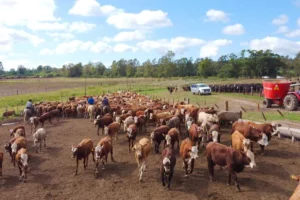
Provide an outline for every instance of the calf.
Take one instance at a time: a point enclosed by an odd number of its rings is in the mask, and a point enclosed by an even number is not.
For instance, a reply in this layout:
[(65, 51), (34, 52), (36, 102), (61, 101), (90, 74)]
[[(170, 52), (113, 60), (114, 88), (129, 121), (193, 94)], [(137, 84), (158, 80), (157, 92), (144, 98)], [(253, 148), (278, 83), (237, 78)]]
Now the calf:
[(165, 137), (165, 145), (166, 143), (168, 147), (169, 146), (171, 145), (172, 149), (174, 149), (175, 142), (177, 142), (178, 148), (179, 151), (179, 135), (180, 135), (178, 130), (177, 128), (173, 128), (169, 130), (167, 135)]
[(135, 123), (134, 118), (131, 116), (128, 117), (123, 121), (124, 125), (124, 132), (126, 132), (128, 126)]
[(107, 126), (106, 125), (104, 129), (105, 135), (106, 135), (110, 136), (112, 139), (113, 135), (115, 136), (115, 140), (117, 140), (117, 136), (120, 130), (120, 126), (121, 126), (118, 122), (114, 122), (112, 123)]
[(3, 154), (4, 153), (0, 152), (0, 176), (2, 176), (2, 168), (3, 158)]
[(137, 126), (134, 124), (130, 124), (132, 125), (129, 125), (128, 129), (127, 127), (126, 135), (128, 139), (129, 151), (130, 153), (130, 151), (133, 146), (135, 139), (136, 141), (137, 131)]
[(146, 120), (145, 116), (137, 116), (139, 117), (135, 116), (134, 119), (135, 123), (138, 128), (139, 132), (142, 133), (142, 129), (143, 125), (146, 133), (147, 132), (146, 129)]
[(239, 131), (235, 131), (231, 136), (232, 144), (232, 148), (233, 148), (237, 150), (243, 151), (245, 152), (250, 149), (250, 139), (246, 139), (243, 134), (242, 135)]
[(15, 160), (17, 161), (19, 170), (20, 176), (19, 180), (22, 181), (22, 179), (24, 183), (26, 183), (28, 168), (28, 161), (29, 155), (28, 157), (27, 150), (24, 148), (20, 148), (22, 149), (18, 150), (17, 155), (16, 153)]
[(100, 161), (102, 161), (102, 169), (104, 169), (104, 166), (106, 162), (107, 164), (107, 159), (109, 152), (111, 155), (111, 161), (114, 162), (115, 162), (113, 156), (113, 149), (111, 141), (111, 139), (108, 135), (100, 140), (95, 148), (95, 152), (96, 168), (96, 175), (98, 172), (98, 166)]
[(300, 174), (299, 176), (291, 175), (291, 179), (292, 179), (298, 182), (298, 186), (297, 186), (289, 200), (299, 200), (300, 198)]
[(168, 189), (170, 189), (170, 185), (172, 177), (173, 177), (174, 169), (174, 168), (176, 164), (176, 159), (175, 152), (170, 148), (168, 147), (162, 151), (161, 167), (160, 169), (161, 173), (161, 177), (162, 185), (165, 186), (165, 184), (166, 180), (168, 185), (167, 184)]
[(39, 143), (40, 149), (41, 152), (42, 142), (43, 140), (44, 142), (44, 147), (46, 147), (46, 132), (44, 128), (40, 128), (32, 135), (33, 137), (34, 145), (36, 149), (36, 153), (38, 153), (38, 150), (37, 143)]
[(141, 138), (138, 143), (136, 143), (132, 149), (134, 152), (135, 150), (135, 156), (136, 160), (139, 170), (139, 181), (142, 182), (143, 173), (146, 168), (146, 161), (149, 154), (151, 150), (151, 145), (150, 140), (146, 138)]
[(56, 118), (57, 123), (59, 120), (59, 116), (60, 118), (61, 113), (59, 109), (54, 109), (56, 110), (52, 110), (49, 112), (51, 116), (51, 118), (57, 117)]
[(36, 129), (39, 123), (39, 118), (37, 117), (30, 117), (29, 119), (31, 126), (31, 132), (32, 134), (33, 127), (34, 125), (34, 131), (36, 131)]
[(94, 123), (95, 127), (98, 125), (97, 133), (99, 137), (99, 129), (102, 128), (102, 136), (104, 133), (104, 127), (110, 125), (112, 122), (113, 124), (113, 118), (110, 116), (104, 116), (104, 117), (96, 119), (95, 121), (94, 119)]
[(193, 172), (195, 159), (199, 158), (198, 157), (198, 151), (197, 146), (194, 146), (192, 141), (188, 138), (186, 138), (186, 139), (182, 141), (180, 148), (180, 155), (183, 161), (183, 165), (185, 169), (185, 177), (186, 177)]
[(197, 124), (192, 124), (190, 127), (189, 131), (188, 129), (189, 135), (189, 137), (193, 143), (193, 145), (197, 145), (199, 149), (200, 145), (201, 139), (203, 136), (203, 131), (202, 127), (197, 126)]
[(2, 116), (7, 118), (13, 115), (15, 115), (15, 111), (13, 110), (11, 111), (5, 111)]
[(51, 125), (52, 123), (51, 118), (52, 120), (52, 114), (49, 112), (48, 112), (44, 114), (38, 118), (40, 123), (42, 124), (42, 127), (44, 127), (44, 123), (47, 119)]
[(165, 136), (169, 133), (167, 132), (171, 129), (168, 126), (164, 125), (162, 126), (161, 126), (155, 129), (150, 135), (151, 140), (151, 144), (154, 143), (155, 147), (155, 153), (159, 153), (159, 148), (160, 144), (164, 139), (165, 141)]
[(18, 150), (22, 149), (20, 148), (25, 148), (26, 150), (27, 144), (26, 139), (24, 137), (20, 136), (20, 137), (13, 138), (9, 143), (4, 146), (4, 148), (5, 148), (7, 152), (9, 152), (10, 155), (12, 159), (11, 162), (13, 162), (14, 167), (15, 165), (15, 156)]
[(229, 175), (227, 184), (229, 185), (231, 181), (231, 176), (232, 176), (235, 182), (236, 189), (240, 192), (240, 187), (237, 181), (237, 178), (236, 173), (239, 173), (243, 171), (245, 166), (251, 165), (249, 166), (252, 168), (256, 165), (254, 159), (254, 154), (250, 151), (245, 152), (245, 153), (235, 149), (226, 146), (219, 143), (211, 142), (206, 147), (206, 153), (211, 182), (213, 181), (214, 171), (214, 167), (216, 164), (221, 166), (225, 166), (228, 171), (229, 171)]
[(18, 136), (22, 136), (25, 137), (26, 136), (25, 131), (25, 127), (23, 126), (20, 126), (16, 127), (14, 129), (10, 129), (9, 132), (10, 132), (10, 136), (14, 136), (14, 137)]
[(87, 138), (88, 139), (83, 139), (77, 146), (73, 145), (72, 144), (72, 149), (71, 149), (73, 154), (73, 158), (77, 157), (76, 158), (76, 170), (75, 175), (77, 175), (78, 169), (79, 160), (83, 159), (84, 169), (85, 170), (88, 165), (88, 158), (90, 153), (92, 153), (93, 159), (94, 163), (95, 162), (94, 155), (94, 150), (93, 143), (91, 139)]

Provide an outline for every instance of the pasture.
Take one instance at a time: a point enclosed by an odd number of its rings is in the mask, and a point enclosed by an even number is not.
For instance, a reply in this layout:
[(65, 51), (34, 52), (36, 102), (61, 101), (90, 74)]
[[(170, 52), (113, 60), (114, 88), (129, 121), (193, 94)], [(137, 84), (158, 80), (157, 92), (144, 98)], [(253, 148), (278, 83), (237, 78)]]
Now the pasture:
[[(138, 171), (133, 152), (129, 153), (127, 139), (122, 130), (117, 141), (113, 140), (114, 156), (116, 163), (111, 162), (109, 157), (105, 170), (100, 169), (99, 175), (95, 178), (95, 165), (90, 156), (88, 168), (84, 172), (82, 160), (79, 165), (78, 175), (74, 177), (75, 169), (75, 159), (71, 158), (71, 144), (77, 144), (84, 138), (91, 138), (95, 146), (104, 135), (97, 136), (94, 124), (86, 119), (69, 118), (69, 119), (62, 118), (58, 123), (54, 120), (54, 125), (45, 122), (45, 128), (47, 132), (47, 148), (42, 148), (42, 152), (36, 154), (34, 149), (29, 125), (25, 124), (28, 143), (28, 150), (32, 157), (29, 162), (30, 170), (27, 183), (22, 183), (18, 181), (19, 176), (18, 169), (10, 163), (10, 156), (5, 152), (3, 166), (3, 175), (0, 179), (0, 191), (3, 199), (123, 199), (231, 199), (289, 199), (297, 184), (289, 178), (290, 174), (299, 174), (299, 164), (300, 149), (298, 143), (292, 143), (288, 140), (273, 137), (263, 157), (257, 145), (254, 149), (257, 167), (253, 169), (247, 168), (242, 173), (238, 174), (238, 178), (242, 192), (236, 193), (233, 182), (230, 186), (226, 185), (228, 173), (225, 169), (221, 170), (216, 165), (215, 170), (215, 178), (217, 182), (210, 183), (204, 148), (200, 150), (199, 157), (195, 163), (195, 170), (188, 178), (184, 177), (184, 171), (182, 167), (182, 161), (177, 152), (177, 161), (170, 192), (161, 186), (160, 177), (160, 154), (155, 154), (153, 147), (149, 157), (143, 183), (138, 183)], [(284, 118), (274, 109), (263, 109), (257, 110), (257, 103), (262, 103), (262, 98), (258, 96), (251, 96), (240, 94), (214, 94), (210, 96), (199, 96), (180, 90), (170, 95), (166, 89), (168, 85), (180, 85), (198, 81), (193, 80), (135, 79), (110, 79), (109, 82), (96, 80), (87, 87), (87, 95), (95, 95), (127, 88), (171, 103), (181, 101), (185, 98), (189, 98), (191, 103), (202, 107), (211, 106), (218, 106), (220, 110), (225, 110), (225, 101), (228, 101), (229, 110), (240, 111), (243, 107), (243, 118), (258, 121), (264, 121), (261, 111), (265, 113), (268, 120), (280, 122), (292, 125), (299, 120), (299, 112), (288, 112), (282, 111)], [(84, 87), (78, 85), (73, 88), (57, 88), (52, 91), (44, 91), (45, 87), (63, 82), (62, 87), (75, 85), (73, 81), (62, 79), (55, 79), (38, 83), (41, 90), (24, 94), (0, 97), (0, 109), (1, 113), (6, 107), (16, 109), (17, 104), (23, 109), (28, 98), (32, 98), (36, 102), (44, 100), (53, 101), (66, 101), (69, 96), (84, 96)], [(11, 126), (0, 126), (0, 146), (4, 152), (3, 145), (10, 140), (8, 129), (18, 125)], [(230, 146), (230, 128), (222, 128), (221, 143)], [(147, 132), (139, 133), (136, 141), (143, 137), (149, 138), (148, 134), (154, 129), (153, 123), (148, 123)], [(4, 84), (11, 85), (6, 87), (15, 90), (19, 84), (12, 86), (9, 81)], [(186, 137), (186, 130), (182, 127), (181, 141)], [(37, 85), (36, 79), (25, 84)], [(85, 84), (82, 79), (80, 84)], [(163, 146), (161, 143), (160, 152)]]

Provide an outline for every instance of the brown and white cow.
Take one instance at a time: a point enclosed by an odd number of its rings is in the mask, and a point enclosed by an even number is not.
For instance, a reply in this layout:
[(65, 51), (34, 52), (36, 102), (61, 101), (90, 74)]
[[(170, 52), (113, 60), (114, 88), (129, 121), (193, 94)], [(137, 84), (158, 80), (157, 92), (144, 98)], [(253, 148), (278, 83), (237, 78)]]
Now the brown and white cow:
[(232, 144), (232, 148), (242, 151), (247, 152), (245, 151), (250, 150), (250, 141), (251, 143), (250, 139), (245, 138), (243, 134), (242, 135), (239, 131), (235, 131), (231, 136)]
[(256, 165), (254, 159), (254, 154), (250, 151), (245, 152), (245, 153), (235, 149), (231, 148), (219, 143), (213, 142), (207, 144), (206, 149), (206, 153), (208, 165), (208, 167), (210, 175), (210, 180), (213, 181), (214, 173), (214, 166), (216, 165), (225, 166), (229, 173), (228, 181), (227, 184), (229, 185), (231, 182), (231, 177), (233, 177), (235, 184), (237, 190), (240, 191), (240, 187), (237, 181), (237, 177), (236, 173), (239, 173), (243, 171), (245, 166), (250, 166), (252, 168)]
[(120, 123), (116, 122), (114, 122), (110, 124), (109, 125), (104, 127), (104, 134), (110, 136), (112, 138), (114, 136), (115, 136), (115, 140), (119, 139), (118, 138), (118, 134), (120, 131), (120, 125), (121, 127)]
[(168, 146), (172, 145), (171, 146), (171, 148), (174, 149), (175, 142), (177, 142), (178, 150), (180, 149), (179, 144), (179, 139), (180, 135), (178, 129), (176, 128), (171, 128), (168, 132), (168, 133), (165, 137), (165, 144)]
[(289, 200), (299, 200), (300, 198), (300, 175), (296, 176), (295, 175), (291, 175), (291, 179), (292, 179), (298, 182), (298, 186), (297, 186)]
[(142, 116), (135, 116), (134, 119), (136, 125), (140, 133), (142, 133), (142, 127), (144, 126), (145, 133), (146, 131), (147, 133), (146, 128), (146, 119), (144, 115), (140, 115)]
[(27, 154), (27, 150), (24, 148), (20, 148), (22, 149), (18, 150), (17, 154), (15, 155), (15, 159), (18, 165), (20, 176), (19, 180), (24, 182), (25, 183), (27, 179), (28, 165), (28, 161), (29, 155)]
[(95, 127), (98, 126), (97, 133), (98, 137), (99, 135), (99, 129), (102, 128), (102, 135), (104, 134), (104, 130), (105, 126), (107, 126), (112, 123), (113, 123), (113, 118), (110, 116), (104, 116), (101, 118), (97, 118), (99, 119), (94, 120), (94, 123)]
[(180, 155), (183, 161), (183, 165), (185, 169), (185, 175), (186, 177), (193, 172), (194, 167), (194, 163), (195, 161), (198, 157), (198, 149), (189, 138), (186, 138), (186, 139), (182, 141), (180, 148)]
[(94, 163), (95, 162), (94, 155), (94, 149), (92, 140), (88, 138), (84, 139), (77, 145), (78, 146), (73, 145), (71, 150), (73, 154), (73, 158), (77, 157), (76, 158), (76, 168), (75, 175), (77, 175), (78, 169), (79, 160), (83, 159), (84, 169), (85, 170), (88, 165), (88, 158), (90, 153), (92, 153), (93, 159)]
[(13, 128), (15, 129), (10, 129), (9, 132), (10, 132), (10, 136), (17, 137), (17, 136), (21, 136), (25, 137), (26, 136), (25, 131), (25, 127), (23, 126), (19, 126), (17, 127)]
[(151, 144), (150, 140), (146, 138), (141, 138), (138, 143), (136, 143), (132, 149), (134, 152), (135, 150), (135, 156), (136, 160), (139, 170), (139, 181), (142, 182), (143, 174), (143, 173), (146, 168), (146, 161), (151, 150)]
[(165, 140), (165, 136), (169, 133), (167, 132), (171, 129), (168, 126), (164, 125), (162, 126), (161, 126), (157, 128), (150, 134), (151, 142), (152, 143), (154, 143), (155, 147), (155, 153), (159, 153), (159, 147), (161, 143), (161, 142)]
[(98, 166), (100, 161), (102, 161), (102, 169), (104, 169), (104, 166), (106, 162), (107, 164), (107, 159), (109, 152), (111, 156), (111, 161), (114, 162), (115, 162), (113, 156), (113, 148), (112, 144), (111, 139), (108, 135), (100, 140), (95, 148), (95, 152), (96, 168), (96, 175), (98, 172)]
[(26, 139), (24, 137), (20, 136), (18, 137), (16, 137), (12, 139), (9, 143), (4, 146), (7, 152), (9, 152), (10, 155), (12, 160), (11, 161), (15, 167), (15, 156), (19, 149), (20, 150), (21, 148), (25, 148), (26, 150), (27, 144)]
[(193, 143), (193, 146), (198, 146), (199, 149), (200, 146), (201, 138), (203, 138), (203, 131), (202, 127), (200, 127), (196, 124), (192, 124), (189, 129), (188, 131), (189, 133), (189, 137)]
[(128, 139), (128, 144), (129, 152), (130, 152), (136, 139), (137, 133), (137, 126), (135, 124), (131, 124), (131, 126), (130, 124), (126, 131), (126, 135)]
[(172, 177), (173, 177), (174, 169), (174, 168), (176, 164), (176, 156), (174, 151), (169, 147), (167, 147), (162, 151), (161, 168), (160, 167), (162, 185), (165, 186), (165, 182), (167, 182), (167, 186), (169, 190), (170, 189), (170, 185)]

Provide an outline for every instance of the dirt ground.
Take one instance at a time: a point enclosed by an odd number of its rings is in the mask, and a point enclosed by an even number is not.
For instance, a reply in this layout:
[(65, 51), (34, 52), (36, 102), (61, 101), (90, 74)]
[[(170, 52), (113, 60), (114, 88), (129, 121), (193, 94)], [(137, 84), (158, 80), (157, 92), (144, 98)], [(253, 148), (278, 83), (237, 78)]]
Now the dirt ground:
[[(257, 167), (253, 169), (246, 168), (238, 177), (242, 192), (236, 192), (234, 185), (226, 186), (227, 174), (225, 169), (220, 172), (219, 167), (215, 167), (215, 177), (218, 182), (210, 183), (204, 150), (202, 150), (195, 164), (195, 170), (189, 177), (185, 178), (181, 159), (178, 154), (174, 177), (171, 183), (171, 190), (167, 191), (160, 183), (160, 154), (154, 154), (153, 148), (148, 161), (143, 183), (139, 183), (137, 166), (135, 161), (133, 152), (129, 153), (127, 140), (123, 132), (119, 135), (119, 140), (114, 141), (114, 157), (117, 162), (113, 164), (109, 159), (105, 170), (100, 169), (100, 174), (95, 178), (95, 165), (90, 156), (88, 169), (84, 171), (82, 162), (79, 163), (78, 176), (74, 176), (75, 170), (75, 159), (71, 158), (71, 144), (77, 144), (84, 138), (88, 137), (92, 139), (95, 145), (104, 135), (97, 136), (94, 124), (86, 119), (63, 119), (52, 126), (46, 122), (44, 127), (47, 131), (47, 147), (37, 154), (35, 152), (29, 126), (26, 126), (28, 145), (27, 149), (33, 157), (29, 163), (31, 170), (29, 174), (27, 183), (18, 182), (19, 174), (17, 167), (13, 167), (9, 155), (5, 153), (3, 165), (3, 175), (0, 179), (0, 189), (1, 199), (32, 199), (81, 199), (153, 199), (157, 200), (162, 199), (190, 199), (259, 199), (264, 200), (287, 199), (293, 192), (296, 186), (295, 182), (289, 178), (290, 174), (300, 174), (299, 168), (300, 162), (300, 149), (297, 143), (292, 144), (287, 140), (272, 138), (271, 143), (266, 149), (265, 155), (261, 156), (257, 147), (255, 149)], [(8, 129), (18, 125), (11, 126), (0, 126), (0, 151), (4, 151), (3, 145), (9, 140)], [(229, 145), (229, 134), (224, 128), (221, 143)], [(138, 135), (138, 140), (143, 137), (149, 137), (144, 133)], [(154, 128), (149, 126), (148, 133)]]

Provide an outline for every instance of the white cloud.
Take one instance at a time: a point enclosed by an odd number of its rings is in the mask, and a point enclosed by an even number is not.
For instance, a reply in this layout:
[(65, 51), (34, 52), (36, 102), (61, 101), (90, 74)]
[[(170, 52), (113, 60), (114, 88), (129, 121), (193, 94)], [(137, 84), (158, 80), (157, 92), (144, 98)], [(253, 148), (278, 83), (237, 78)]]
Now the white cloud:
[(102, 6), (95, 0), (76, 0), (75, 5), (69, 10), (69, 14), (76, 15), (85, 16), (85, 17), (89, 16), (108, 15), (118, 12), (123, 12), (123, 10), (122, 9), (118, 9), (115, 7), (110, 5), (106, 5)]
[(20, 64), (21, 65), (22, 65), (26, 67), (27, 68), (35, 68), (39, 65), (37, 63), (33, 63), (33, 62), (27, 59), (5, 59), (1, 61), (3, 62), (2, 63), (5, 70), (15, 69), (16, 70)]
[(144, 10), (136, 14), (132, 13), (128, 13), (122, 12), (108, 17), (106, 21), (109, 25), (113, 25), (114, 26), (118, 29), (142, 29), (157, 28), (173, 26), (171, 20), (167, 17), (167, 13), (160, 10), (153, 11), (149, 10)]
[(288, 17), (287, 15), (283, 14), (282, 14), (276, 18), (272, 20), (272, 23), (275, 25), (283, 25), (287, 23), (289, 18)]
[(248, 46), (250, 44), (247, 42), (240, 42), (240, 46)]
[(0, 50), (3, 51), (8, 51), (12, 50), (12, 46), (14, 43), (27, 42), (31, 43), (34, 46), (38, 46), (40, 43), (44, 42), (44, 39), (32, 34), (30, 34), (22, 30), (18, 30), (5, 27), (0, 25)]
[(300, 43), (299, 43), (285, 39), (274, 37), (266, 37), (262, 39), (257, 39), (251, 40), (250, 45), (250, 49), (259, 50), (265, 50), (269, 49), (276, 53), (283, 55), (294, 55), (298, 53), (300, 48)]
[(232, 41), (230, 40), (222, 39), (218, 39), (220, 40), (216, 40), (209, 42), (205, 45), (201, 47), (200, 52), (200, 57), (202, 58), (209, 57), (213, 57), (218, 55), (219, 48), (223, 46), (226, 46), (232, 44)]
[(123, 44), (118, 44), (114, 46), (113, 51), (119, 53), (129, 51), (136, 52), (137, 50), (137, 48), (129, 45)]
[(282, 26), (278, 27), (278, 28), (276, 32), (277, 33), (287, 33), (289, 30), (290, 29), (286, 26)]
[(73, 53), (79, 50), (81, 50), (85, 51), (91, 48), (93, 44), (93, 42), (89, 41), (88, 42), (84, 42), (79, 40), (72, 40), (74, 41), (66, 42), (62, 43), (57, 46), (55, 50), (55, 54), (66, 54)]
[(113, 42), (111, 41), (118, 42), (133, 41), (140, 40), (144, 40), (146, 37), (146, 33), (145, 31), (135, 30), (136, 31), (128, 32), (121, 32), (117, 34), (117, 35), (112, 38), (106, 37), (103, 38), (103, 41), (108, 42)]
[(300, 35), (300, 29), (296, 29), (296, 30), (291, 31), (285, 34), (286, 37), (299, 37)]
[(142, 50), (146, 52), (149, 52), (153, 50), (157, 50), (158, 52), (163, 53), (168, 52), (166, 51), (171, 50), (177, 53), (181, 53), (185, 52), (188, 48), (195, 47), (199, 47), (205, 43), (205, 41), (197, 38), (189, 38), (181, 37), (177, 37), (169, 40), (168, 39), (154, 40), (148, 40), (137, 43), (137, 47)]
[(227, 26), (221, 31), (225, 34), (230, 35), (241, 35), (245, 33), (245, 29), (243, 25), (241, 24), (235, 24), (233, 25)]
[(230, 20), (230, 19), (227, 13), (224, 12), (220, 10), (211, 9), (206, 12), (206, 17), (208, 17), (204, 20), (206, 21), (210, 21), (214, 22), (219, 21), (226, 22)]
[(44, 49), (40, 51), (40, 55), (53, 55), (54, 53), (52, 50), (48, 49)]
[(100, 41), (97, 42), (91, 46), (90, 51), (96, 53), (110, 52), (111, 50), (111, 46), (104, 42)]
[(24, 25), (31, 21), (54, 21), (58, 20), (54, 15), (54, 10), (55, 12), (56, 6), (54, 0), (30, 0), (26, 1), (22, 0), (1, 0), (0, 3), (0, 24), (11, 25)]
[(56, 40), (61, 39), (59, 38), (68, 40), (70, 39), (73, 39), (75, 36), (73, 34), (69, 33), (48, 33), (49, 36), (54, 38)]
[(82, 33), (83, 32), (87, 32), (91, 30), (97, 26), (94, 24), (87, 23), (81, 22), (75, 22), (69, 23), (63, 22), (65, 23), (53, 22), (54, 23), (48, 22), (29, 22), (27, 25), (28, 28), (34, 31), (66, 31)]

